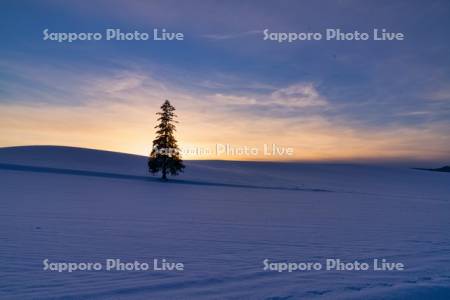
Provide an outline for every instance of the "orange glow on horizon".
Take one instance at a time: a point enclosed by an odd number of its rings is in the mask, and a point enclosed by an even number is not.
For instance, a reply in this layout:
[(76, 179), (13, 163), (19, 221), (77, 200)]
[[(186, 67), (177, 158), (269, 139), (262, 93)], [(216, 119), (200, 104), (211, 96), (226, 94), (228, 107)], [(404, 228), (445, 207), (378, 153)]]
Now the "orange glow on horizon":
[[(225, 145), (229, 144), (232, 148), (254, 147), (260, 149), (257, 155), (241, 155), (227, 153), (219, 155), (213, 152), (209, 154), (186, 154), (182, 157), (187, 160), (206, 159), (235, 160), (304, 161), (317, 161), (394, 158), (421, 159), (448, 157), (448, 152), (439, 150), (443, 147), (435, 143), (439, 129), (418, 130), (405, 128), (395, 128), (386, 132), (375, 132), (367, 129), (351, 128), (328, 123), (320, 119), (312, 119), (302, 124), (294, 125), (282, 119), (258, 120), (235, 117), (232, 121), (221, 116), (206, 125), (201, 122), (201, 117), (196, 111), (182, 111), (176, 137), (181, 147), (215, 150), (218, 144)], [(117, 104), (109, 106), (94, 105), (71, 107), (3, 105), (1, 109), (0, 130), (0, 146), (37, 145), (61, 145), (82, 147), (146, 155), (151, 151), (156, 120), (154, 113), (147, 108)], [(263, 144), (275, 144), (281, 147), (293, 149), (294, 155), (264, 155)]]

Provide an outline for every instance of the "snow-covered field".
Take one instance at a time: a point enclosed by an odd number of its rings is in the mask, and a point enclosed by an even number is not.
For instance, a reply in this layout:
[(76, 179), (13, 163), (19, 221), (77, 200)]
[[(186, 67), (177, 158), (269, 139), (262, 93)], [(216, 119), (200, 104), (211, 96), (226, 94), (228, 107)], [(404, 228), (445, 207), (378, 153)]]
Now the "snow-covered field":
[[(197, 161), (188, 161), (185, 174), (168, 183), (147, 177), (146, 157), (85, 149), (58, 147), (17, 147), (0, 149), (0, 299), (76, 298), (81, 299), (294, 299), (302, 298), (321, 299), (450, 299), (450, 174), (398, 168), (350, 165)], [(328, 258), (338, 258), (346, 262), (352, 261), (371, 262), (375, 257), (405, 264), (405, 271), (327, 271), (279, 272), (263, 270), (263, 260), (295, 262), (323, 262)], [(155, 258), (184, 263), (185, 271), (104, 271), (52, 272), (43, 270), (43, 261), (46, 257), (52, 262), (102, 262), (110, 257), (126, 261), (150, 262)]]

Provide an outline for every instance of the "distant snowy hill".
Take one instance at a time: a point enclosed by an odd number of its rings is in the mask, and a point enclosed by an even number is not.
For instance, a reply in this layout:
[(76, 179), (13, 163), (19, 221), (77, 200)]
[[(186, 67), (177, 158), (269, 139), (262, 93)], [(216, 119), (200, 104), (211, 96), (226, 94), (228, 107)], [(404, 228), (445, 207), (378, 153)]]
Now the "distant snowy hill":
[(419, 170), (436, 171), (439, 172), (450, 172), (450, 166), (443, 166), (445, 167), (431, 169), (421, 168), (416, 168)]
[[(146, 157), (121, 153), (78, 148), (49, 146), (0, 147), (0, 299), (71, 298), (94, 299), (199, 299), (295, 299), (299, 298), (326, 299), (415, 299), (450, 299), (450, 177), (446, 173), (422, 171), (405, 168), (336, 164), (279, 163), (216, 161), (187, 161), (186, 173), (165, 183), (147, 174)], [(103, 261), (108, 258), (145, 261), (160, 258), (184, 262), (184, 272), (113, 272), (99, 271), (64, 273), (43, 271), (42, 260), (47, 259), (58, 262)], [(405, 271), (390, 272), (386, 271), (348, 272), (330, 271), (276, 272), (263, 270), (263, 260), (300, 262), (309, 261), (323, 261), (327, 258), (339, 258), (345, 261), (370, 261), (377, 257), (405, 263)]]
[(446, 172), (450, 172), (450, 166), (445, 166), (443, 167), (434, 169), (435, 171)]

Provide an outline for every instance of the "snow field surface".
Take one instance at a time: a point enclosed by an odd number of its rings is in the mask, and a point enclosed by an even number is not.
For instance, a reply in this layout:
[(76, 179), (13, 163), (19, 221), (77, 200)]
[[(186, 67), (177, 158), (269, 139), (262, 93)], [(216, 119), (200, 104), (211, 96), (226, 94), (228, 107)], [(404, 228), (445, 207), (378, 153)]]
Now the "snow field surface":
[[(188, 161), (185, 174), (168, 182), (161, 182), (147, 174), (145, 157), (110, 152), (68, 147), (32, 146), (0, 148), (0, 299), (318, 299), (450, 299), (450, 176), (446, 173), (421, 171), (406, 168), (334, 164), (279, 163), (205, 161)], [(102, 270), (63, 272), (43, 271), (43, 261), (58, 262), (104, 262), (108, 258), (152, 263), (154, 259), (183, 263), (185, 271), (112, 271)], [(324, 262), (329, 258), (370, 263), (375, 259), (404, 263), (405, 271), (355, 271), (319, 270), (283, 272), (264, 270), (264, 259), (274, 262)]]

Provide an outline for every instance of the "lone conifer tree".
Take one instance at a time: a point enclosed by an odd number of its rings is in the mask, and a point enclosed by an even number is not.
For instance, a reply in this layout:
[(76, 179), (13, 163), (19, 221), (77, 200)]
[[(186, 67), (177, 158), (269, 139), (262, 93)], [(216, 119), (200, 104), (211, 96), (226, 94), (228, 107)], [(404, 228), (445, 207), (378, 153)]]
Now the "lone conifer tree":
[(174, 132), (176, 129), (174, 123), (178, 123), (173, 119), (178, 116), (174, 114), (175, 109), (168, 100), (166, 100), (161, 107), (161, 112), (157, 112), (159, 124), (155, 128), (157, 129), (156, 133), (156, 137), (153, 143), (153, 148), (148, 161), (149, 170), (153, 175), (161, 171), (163, 180), (167, 180), (167, 175), (178, 175), (185, 167), (182, 162), (177, 142), (174, 136)]

